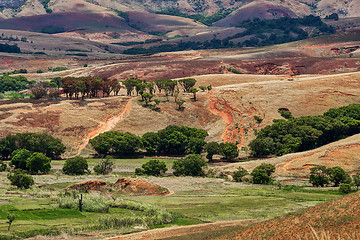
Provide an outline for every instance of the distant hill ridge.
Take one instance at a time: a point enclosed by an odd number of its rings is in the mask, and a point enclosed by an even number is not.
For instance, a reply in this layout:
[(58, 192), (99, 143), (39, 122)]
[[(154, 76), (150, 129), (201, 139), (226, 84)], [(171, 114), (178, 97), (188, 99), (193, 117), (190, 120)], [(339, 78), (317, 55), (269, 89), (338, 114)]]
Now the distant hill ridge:
[[(284, 16), (288, 16), (292, 17), (296, 16), (300, 17), (312, 14), (324, 17), (332, 13), (337, 13), (341, 18), (352, 17), (360, 17), (360, 2), (356, 0), (343, 1), (327, 0), (310, 1), (294, 0), (283, 1), (281, 0), (209, 0), (196, 1), (190, 0), (119, 0), (112, 1), (104, 0), (1, 0), (0, 5), (1, 15), (6, 18), (36, 15), (54, 12), (92, 12), (102, 12), (117, 10), (128, 12), (127, 11), (164, 12), (174, 9), (179, 12), (188, 15), (200, 15), (209, 16), (225, 12), (230, 14), (232, 21), (237, 14), (246, 15), (242, 18), (252, 19), (257, 17), (262, 18), (278, 18)], [(219, 24), (224, 26), (224, 23)]]

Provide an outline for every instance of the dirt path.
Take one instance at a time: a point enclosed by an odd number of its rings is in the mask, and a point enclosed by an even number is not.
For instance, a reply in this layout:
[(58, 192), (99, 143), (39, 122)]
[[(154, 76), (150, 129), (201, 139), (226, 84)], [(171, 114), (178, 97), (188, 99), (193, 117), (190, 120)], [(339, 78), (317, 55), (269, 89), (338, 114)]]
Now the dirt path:
[(74, 157), (81, 154), (82, 150), (86, 147), (89, 142), (89, 140), (95, 137), (104, 132), (109, 131), (121, 120), (123, 119), (124, 115), (130, 111), (133, 98), (130, 98), (121, 112), (103, 122), (99, 122), (99, 125), (94, 128), (93, 130), (86, 134), (87, 135), (83, 138), (82, 139), (82, 143), (79, 147), (77, 153), (70, 157)]
[(142, 232), (135, 233), (115, 238), (111, 238), (107, 240), (147, 240), (160, 239), (172, 237), (185, 235), (203, 232), (218, 230), (232, 227), (241, 226), (246, 226), (256, 222), (263, 221), (260, 219), (252, 219), (250, 220), (245, 220), (225, 221), (195, 225), (187, 226), (176, 226), (172, 227), (155, 229)]

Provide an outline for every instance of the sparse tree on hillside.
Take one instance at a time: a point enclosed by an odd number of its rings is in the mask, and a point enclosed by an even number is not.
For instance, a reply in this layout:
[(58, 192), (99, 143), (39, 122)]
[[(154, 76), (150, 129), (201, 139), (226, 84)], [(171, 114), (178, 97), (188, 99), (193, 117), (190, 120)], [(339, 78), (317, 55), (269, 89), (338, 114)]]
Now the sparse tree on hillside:
[(178, 110), (181, 110), (182, 106), (185, 102), (184, 100), (178, 100), (179, 101), (176, 101), (177, 106), (178, 104)]
[(190, 90), (191, 93), (193, 93), (193, 100), (196, 101), (196, 94), (198, 91), (198, 89), (196, 88), (191, 87)]
[(141, 95), (143, 98), (145, 102), (145, 106), (148, 106), (148, 103), (152, 101), (151, 100), (153, 96), (153, 95), (147, 92), (146, 92)]
[(186, 79), (182, 79), (178, 81), (179, 83), (183, 88), (185, 92), (189, 92), (191, 87), (195, 87), (194, 86), (196, 82), (197, 81), (193, 78), (184, 78)]

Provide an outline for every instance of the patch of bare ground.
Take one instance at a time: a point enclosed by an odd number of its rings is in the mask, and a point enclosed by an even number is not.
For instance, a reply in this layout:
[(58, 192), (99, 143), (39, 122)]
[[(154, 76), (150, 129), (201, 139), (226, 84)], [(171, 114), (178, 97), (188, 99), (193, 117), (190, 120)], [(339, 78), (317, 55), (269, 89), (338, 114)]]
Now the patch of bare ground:
[(359, 193), (349, 195), (337, 200), (335, 200), (299, 211), (288, 215), (280, 217), (257, 224), (252, 225), (246, 228), (219, 238), (217, 239), (270, 239), (340, 239), (359, 239), (360, 235), (359, 220)]

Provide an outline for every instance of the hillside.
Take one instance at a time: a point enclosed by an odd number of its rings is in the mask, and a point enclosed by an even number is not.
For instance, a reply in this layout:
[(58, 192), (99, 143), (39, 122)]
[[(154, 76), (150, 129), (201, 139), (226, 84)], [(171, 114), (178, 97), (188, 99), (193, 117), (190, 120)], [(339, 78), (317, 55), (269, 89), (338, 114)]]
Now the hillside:
[(226, 236), (222, 236), (216, 239), (263, 239), (261, 238), (272, 239), (358, 239), (360, 232), (358, 225), (359, 207), (359, 194), (357, 193), (313, 207), (308, 208), (285, 216), (266, 221), (262, 223), (253, 225), (242, 230), (240, 230)]

